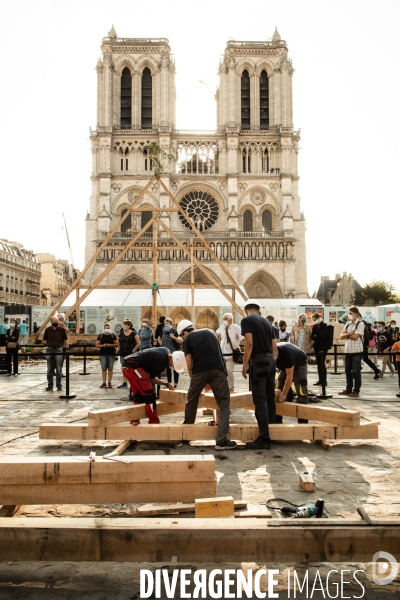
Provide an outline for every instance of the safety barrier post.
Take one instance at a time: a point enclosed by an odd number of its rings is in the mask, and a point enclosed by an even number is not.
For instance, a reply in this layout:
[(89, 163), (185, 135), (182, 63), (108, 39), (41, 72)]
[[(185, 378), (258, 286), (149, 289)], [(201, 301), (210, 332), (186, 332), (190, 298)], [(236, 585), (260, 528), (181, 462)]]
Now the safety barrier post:
[(77, 396), (74, 394), (69, 393), (70, 372), (70, 361), (69, 359), (70, 355), (68, 351), (67, 351), (65, 355), (66, 363), (66, 394), (58, 397), (62, 400), (63, 400), (67, 401)]

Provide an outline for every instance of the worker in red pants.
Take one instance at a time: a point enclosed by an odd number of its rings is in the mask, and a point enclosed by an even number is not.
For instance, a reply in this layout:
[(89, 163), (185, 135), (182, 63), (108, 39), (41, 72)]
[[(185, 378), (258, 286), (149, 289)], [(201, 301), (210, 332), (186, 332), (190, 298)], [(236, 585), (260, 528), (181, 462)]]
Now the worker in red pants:
[[(185, 357), (183, 351), (177, 351), (170, 354), (168, 348), (162, 347), (155, 347), (139, 351), (124, 357), (122, 367), (123, 374), (128, 381), (135, 398), (134, 404), (140, 404), (145, 403), (146, 413), (149, 420), (149, 424), (159, 424), (160, 422), (156, 408), (156, 394), (154, 385), (164, 386), (173, 391), (175, 389), (172, 384), (158, 379), (157, 375), (165, 371), (168, 365), (176, 371), (180, 373), (184, 370), (186, 363)], [(130, 423), (135, 426), (140, 424), (140, 420), (135, 420)]]

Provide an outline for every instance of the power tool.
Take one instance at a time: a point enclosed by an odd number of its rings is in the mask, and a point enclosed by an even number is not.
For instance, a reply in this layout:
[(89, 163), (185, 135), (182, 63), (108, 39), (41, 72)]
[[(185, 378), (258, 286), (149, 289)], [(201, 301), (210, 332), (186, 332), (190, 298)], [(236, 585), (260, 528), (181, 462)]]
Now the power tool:
[(294, 507), (284, 506), (280, 508), (281, 513), (285, 515), (291, 515), (291, 518), (309, 518), (314, 517), (319, 518), (323, 515), (324, 503), (324, 499), (318, 499), (314, 505), (309, 505)]

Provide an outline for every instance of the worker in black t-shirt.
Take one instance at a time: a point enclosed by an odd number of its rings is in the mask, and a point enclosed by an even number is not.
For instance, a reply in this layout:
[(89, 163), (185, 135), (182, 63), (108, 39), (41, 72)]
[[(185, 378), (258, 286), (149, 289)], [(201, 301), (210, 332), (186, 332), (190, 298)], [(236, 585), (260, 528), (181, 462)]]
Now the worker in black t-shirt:
[(245, 307), (246, 317), (241, 320), (241, 332), (245, 339), (242, 375), (247, 380), (247, 368), (250, 364), (249, 377), (255, 410), (255, 414), (259, 428), (259, 437), (253, 442), (248, 442), (245, 448), (254, 449), (271, 449), (271, 442), (269, 431), (269, 424), (274, 424), (276, 415), (275, 394), (275, 377), (276, 369), (273, 355), (276, 351), (277, 340), (273, 336), (272, 327), (268, 320), (260, 316), (260, 304), (255, 300), (247, 300)]
[[(154, 347), (133, 353), (123, 358), (122, 371), (125, 378), (129, 381), (132, 391), (135, 396), (135, 400), (134, 404), (140, 404), (145, 403), (146, 407), (146, 413), (149, 419), (149, 424), (156, 424), (160, 423), (156, 408), (156, 393), (153, 385), (164, 385), (169, 389), (174, 391), (174, 387), (171, 383), (166, 383), (157, 378), (158, 374), (164, 371), (168, 365), (172, 366), (177, 372), (183, 372), (186, 365), (184, 355), (182, 351), (177, 351), (171, 354), (167, 348), (158, 348)], [(140, 420), (131, 421), (131, 425), (139, 425)]]
[[(282, 342), (277, 344), (277, 350), (276, 365), (279, 369), (278, 388), (276, 391), (276, 402), (292, 402), (294, 397), (292, 386), (292, 382), (296, 388), (297, 402), (303, 404), (308, 404), (307, 369), (307, 356), (303, 350), (288, 342)], [(276, 423), (282, 423), (282, 416), (276, 415)], [(308, 423), (308, 420), (298, 418), (298, 423)]]
[(236, 442), (228, 439), (230, 406), (230, 394), (226, 368), (217, 335), (212, 330), (205, 328), (197, 331), (191, 321), (184, 319), (177, 324), (177, 335), (183, 338), (183, 350), (185, 354), (190, 382), (185, 410), (185, 417), (184, 424), (195, 424), (200, 394), (204, 388), (208, 391), (212, 390), (220, 411), (215, 450), (228, 450), (236, 447)]

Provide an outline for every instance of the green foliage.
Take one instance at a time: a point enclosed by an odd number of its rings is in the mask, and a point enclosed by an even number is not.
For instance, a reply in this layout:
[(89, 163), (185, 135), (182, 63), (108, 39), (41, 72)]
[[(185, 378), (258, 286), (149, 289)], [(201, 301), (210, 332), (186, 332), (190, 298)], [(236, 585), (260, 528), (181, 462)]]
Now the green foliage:
[(170, 164), (177, 161), (176, 160), (175, 156), (166, 152), (155, 142), (151, 142), (151, 143), (143, 147), (143, 151), (147, 150), (148, 156), (152, 165), (152, 169), (157, 177), (158, 176), (165, 171), (166, 167)]
[(397, 303), (400, 299), (399, 295), (395, 293), (395, 287), (387, 282), (381, 281), (374, 281), (359, 289), (355, 295), (354, 304), (358, 306), (374, 306)]

